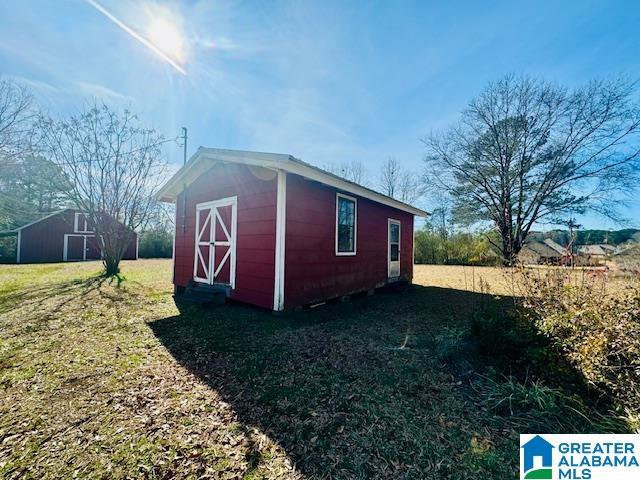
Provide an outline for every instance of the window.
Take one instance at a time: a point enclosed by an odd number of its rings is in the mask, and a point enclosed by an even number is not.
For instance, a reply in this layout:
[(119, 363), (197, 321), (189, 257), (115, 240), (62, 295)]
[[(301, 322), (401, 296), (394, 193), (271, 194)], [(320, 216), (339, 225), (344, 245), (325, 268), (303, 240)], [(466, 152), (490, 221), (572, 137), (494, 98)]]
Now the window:
[(392, 221), (390, 224), (390, 232), (389, 230), (390, 238), (390, 261), (394, 262), (399, 260), (399, 249), (400, 229), (400, 224)]
[(84, 214), (75, 212), (74, 223), (74, 231), (77, 232), (89, 232), (87, 219), (86, 218)]
[(337, 194), (336, 201), (336, 255), (356, 255), (356, 233), (357, 211), (357, 202), (355, 198), (349, 197), (341, 194)]
[(400, 259), (401, 253), (400, 249), (401, 235), (401, 225), (398, 220), (388, 219), (388, 278), (392, 279), (400, 277)]

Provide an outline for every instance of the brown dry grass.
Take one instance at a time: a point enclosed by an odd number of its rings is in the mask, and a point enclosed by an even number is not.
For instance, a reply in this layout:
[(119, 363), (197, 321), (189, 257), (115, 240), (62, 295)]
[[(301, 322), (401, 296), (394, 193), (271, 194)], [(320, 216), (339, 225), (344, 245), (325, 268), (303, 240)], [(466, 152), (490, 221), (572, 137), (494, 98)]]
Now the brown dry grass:
[[(519, 379), (511, 375), (512, 364), (479, 354), (471, 322), (480, 305), (503, 308), (495, 297), (468, 292), (482, 280), (499, 288), (500, 270), (451, 267), (417, 267), (418, 286), (282, 317), (237, 304), (208, 309), (176, 303), (171, 295), (170, 261), (142, 260), (122, 264), (126, 280), (120, 287), (97, 276), (99, 263), (0, 266), (0, 476), (6, 478), (325, 478), (513, 478), (518, 469), (518, 433), (525, 431), (599, 431), (584, 420), (590, 416), (580, 400), (566, 400), (558, 385)], [(517, 358), (520, 371), (533, 371), (530, 357)], [(506, 397), (518, 410), (500, 408)], [(539, 405), (554, 405), (548, 412)]]
[(489, 285), (490, 293), (500, 295), (511, 295), (513, 291), (513, 287), (511, 281), (510, 269), (494, 267), (474, 266), (426, 265), (414, 265), (414, 276), (413, 280), (416, 284), (428, 287), (437, 287), (479, 292), (481, 284), (485, 283)]
[[(215, 478), (236, 478), (270, 472), (296, 477), (295, 472), (288, 457), (278, 444), (256, 429), (239, 422), (235, 412), (221, 396), (175, 360), (148, 328), (148, 322), (180, 314), (171, 298), (170, 262), (165, 260), (142, 260), (122, 264), (127, 279), (120, 289), (96, 275), (101, 266), (98, 262), (25, 266), (1, 266), (0, 275), (0, 475), (6, 478), (69, 478), (73, 476), (97, 478), (167, 478), (192, 476)], [(261, 462), (251, 460), (257, 452)]]
[[(507, 296), (518, 296), (522, 294), (520, 282), (518, 277), (522, 270), (502, 267), (433, 265), (414, 265), (414, 283), (428, 287), (437, 287)], [(607, 273), (601, 268), (580, 268), (570, 269), (559, 267), (547, 267), (541, 266), (524, 268), (531, 275), (542, 278), (551, 272), (562, 272), (570, 277), (570, 281), (575, 285), (580, 285), (595, 279), (602, 282), (608, 293), (614, 294), (627, 292), (629, 285), (637, 284), (640, 279), (627, 275), (620, 275), (617, 270), (612, 270)]]

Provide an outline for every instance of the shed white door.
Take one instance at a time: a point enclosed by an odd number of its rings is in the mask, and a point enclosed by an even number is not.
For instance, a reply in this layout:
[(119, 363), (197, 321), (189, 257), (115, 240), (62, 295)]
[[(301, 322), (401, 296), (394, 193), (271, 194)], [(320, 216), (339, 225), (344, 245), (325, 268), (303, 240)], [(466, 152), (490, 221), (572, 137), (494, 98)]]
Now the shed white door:
[(401, 223), (396, 220), (388, 219), (388, 277), (391, 278), (400, 277), (400, 237)]
[(235, 287), (236, 247), (237, 205), (237, 196), (200, 204), (196, 205), (196, 230), (194, 268), (194, 280), (210, 284), (218, 283)]

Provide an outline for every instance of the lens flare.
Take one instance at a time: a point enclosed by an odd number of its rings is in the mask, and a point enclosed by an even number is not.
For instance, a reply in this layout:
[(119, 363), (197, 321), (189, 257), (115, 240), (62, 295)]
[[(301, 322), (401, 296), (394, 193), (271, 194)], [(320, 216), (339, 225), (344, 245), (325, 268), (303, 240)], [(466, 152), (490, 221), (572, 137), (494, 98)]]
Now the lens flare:
[(156, 47), (179, 63), (183, 63), (185, 59), (184, 42), (182, 34), (174, 23), (172, 23), (169, 19), (161, 17), (152, 18), (147, 31), (147, 37)]

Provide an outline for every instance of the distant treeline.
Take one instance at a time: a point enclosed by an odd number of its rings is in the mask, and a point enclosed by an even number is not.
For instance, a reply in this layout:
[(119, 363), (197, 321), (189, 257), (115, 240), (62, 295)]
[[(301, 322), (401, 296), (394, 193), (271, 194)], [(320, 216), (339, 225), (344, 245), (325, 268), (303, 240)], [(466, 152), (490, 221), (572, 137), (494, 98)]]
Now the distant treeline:
[[(428, 222), (422, 229), (415, 231), (415, 263), (420, 264), (485, 265), (497, 265), (501, 263), (501, 256), (498, 246), (500, 242), (498, 233), (492, 231), (478, 232), (456, 232), (451, 228), (437, 227)], [(581, 230), (574, 233), (576, 245), (607, 243), (613, 245), (617, 245), (629, 242), (640, 243), (640, 229), (623, 229), (618, 231), (596, 230)], [(549, 237), (563, 246), (569, 243), (570, 232), (565, 230), (553, 230), (548, 232), (531, 232), (527, 239), (541, 241)]]
[[(640, 230), (632, 228), (617, 230), (580, 230), (574, 231), (575, 240), (575, 244), (579, 245), (600, 244), (606, 244), (617, 245), (629, 242), (640, 242)], [(553, 230), (546, 232), (531, 232), (528, 238), (539, 241), (549, 238), (562, 245), (568, 245), (570, 241), (570, 232), (566, 230)]]
[(498, 265), (501, 258), (495, 247), (490, 243), (500, 241), (496, 232), (479, 233), (459, 232), (443, 232), (427, 227), (415, 232), (415, 250), (414, 261), (418, 264), (480, 265)]

